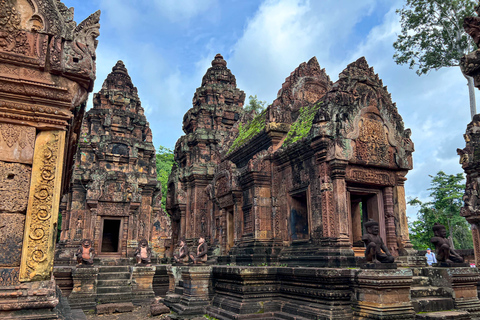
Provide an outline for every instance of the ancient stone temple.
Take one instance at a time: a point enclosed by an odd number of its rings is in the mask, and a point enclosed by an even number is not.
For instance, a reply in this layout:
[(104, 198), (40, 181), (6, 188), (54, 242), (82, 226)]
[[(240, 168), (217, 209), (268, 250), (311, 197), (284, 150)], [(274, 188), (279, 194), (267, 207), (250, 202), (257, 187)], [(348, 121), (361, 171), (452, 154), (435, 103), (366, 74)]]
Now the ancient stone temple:
[(155, 149), (152, 142), (152, 135), (137, 93), (137, 89), (133, 84), (122, 61), (118, 61), (104, 82), (101, 90), (94, 95), (93, 108), (86, 113), (83, 123), (69, 192), (62, 203), (62, 230), (58, 253), (60, 259), (73, 260), (73, 251), (77, 249), (82, 239), (92, 239), (97, 257), (122, 258), (133, 257), (139, 240), (146, 239), (154, 250), (154, 255), (162, 257), (170, 237), (169, 222), (161, 207), (161, 197), (160, 184), (157, 180)]
[[(200, 134), (183, 136), (177, 144), (175, 155), (179, 165), (170, 178), (167, 207), (176, 221), (173, 225), (173, 233), (188, 240), (205, 234), (209, 243), (219, 249), (209, 252), (209, 261), (202, 265), (186, 265), (181, 261), (167, 267), (171, 285), (164, 302), (180, 318), (188, 319), (205, 314), (218, 319), (474, 319), (480, 316), (480, 302), (477, 296), (478, 271), (469, 267), (426, 267), (425, 258), (417, 255), (410, 242), (407, 223), (404, 184), (408, 172), (412, 167), (413, 142), (385, 86), (363, 57), (358, 59), (341, 72), (334, 84), (313, 57), (293, 71), (282, 86), (274, 102), (258, 115), (238, 111), (221, 135), (222, 145), (214, 145), (209, 149), (194, 149), (200, 145)], [(364, 241), (383, 247), (383, 263), (364, 263), (381, 257), (377, 251), (366, 252)], [(216, 115), (223, 115), (230, 105), (213, 103)], [(207, 115), (201, 123), (214, 126), (217, 118)], [(204, 156), (214, 147), (216, 158)], [(194, 155), (203, 166), (190, 162)], [(478, 124), (473, 123), (468, 129), (474, 133)], [(215, 69), (218, 54), (208, 75)], [(212, 91), (225, 88), (217, 84)], [(190, 120), (191, 109), (184, 118)]]
[(92, 90), (95, 77), (95, 52), (99, 30), (99, 10), (78, 25), (73, 21), (73, 8), (68, 8), (59, 0), (1, 0), (0, 5), (0, 177), (0, 239), (2, 251), (0, 255), (0, 318), (5, 319), (57, 319), (60, 311), (56, 308), (60, 300), (55, 282), (51, 277), (53, 263), (59, 205), (63, 190), (68, 184), (71, 173), (69, 169), (72, 165), (88, 94)]
[[(230, 252), (230, 258), (239, 263), (275, 261), (309, 265), (355, 265), (354, 255), (363, 256), (362, 222), (372, 218), (380, 223), (381, 236), (394, 256), (411, 254), (406, 217), (406, 208), (403, 184), (407, 173), (412, 167), (413, 144), (397, 110), (381, 81), (363, 58), (348, 66), (340, 75), (340, 79), (334, 85), (321, 67), (314, 57), (307, 63), (302, 63), (286, 80), (275, 101), (263, 112), (252, 119), (241, 114), (240, 103), (217, 103), (207, 98), (203, 104), (199, 93), (207, 91), (203, 87), (197, 90), (194, 100), (194, 107), (184, 117), (184, 128), (188, 134), (179, 140), (176, 149), (176, 159), (179, 166), (170, 179), (168, 209), (176, 221), (187, 221), (192, 225), (174, 226), (173, 231), (188, 238), (198, 236), (202, 232), (208, 235), (211, 242), (219, 244), (223, 253)], [(221, 124), (221, 130), (214, 148), (201, 148), (199, 132), (194, 129), (212, 130)], [(191, 114), (208, 102), (213, 105), (210, 117), (205, 111), (201, 122)], [(207, 80), (214, 70), (227, 70), (223, 64), (217, 64), (218, 55), (201, 83), (208, 88)], [(221, 90), (226, 86), (216, 85), (212, 91)], [(191, 185), (195, 185), (196, 194), (189, 191)], [(186, 219), (182, 220), (182, 210), (185, 210)], [(229, 121), (219, 115), (230, 115)], [(297, 258), (303, 254), (306, 261)], [(222, 99), (226, 93), (217, 95)]]
[(202, 80), (201, 86), (196, 91), (193, 98), (193, 106), (185, 115), (183, 121), (183, 129), (185, 133), (177, 142), (175, 148), (175, 163), (168, 184), (167, 209), (171, 216), (172, 222), (172, 236), (175, 242), (180, 238), (185, 237), (188, 241), (203, 235), (211, 242), (222, 237), (225, 229), (221, 229), (225, 224), (224, 217), (214, 216), (213, 202), (209, 199), (209, 191), (207, 187), (212, 181), (216, 166), (220, 163), (220, 152), (234, 123), (238, 120), (243, 108), (245, 96), (244, 92), (236, 88), (236, 78), (226, 66), (226, 62), (221, 55), (217, 54), (212, 62), (212, 67), (208, 69)]

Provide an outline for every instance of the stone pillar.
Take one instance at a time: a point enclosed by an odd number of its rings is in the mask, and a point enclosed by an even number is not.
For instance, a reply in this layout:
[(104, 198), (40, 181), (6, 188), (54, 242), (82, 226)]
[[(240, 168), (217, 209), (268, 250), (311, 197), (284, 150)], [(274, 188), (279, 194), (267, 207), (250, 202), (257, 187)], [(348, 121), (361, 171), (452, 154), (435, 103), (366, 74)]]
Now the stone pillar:
[(153, 266), (148, 267), (140, 266), (133, 266), (132, 269), (132, 285), (133, 303), (137, 304), (141, 304), (148, 303), (155, 297), (153, 290), (153, 279), (155, 272), (155, 267)]
[(98, 268), (94, 267), (77, 267), (72, 271), (73, 285), (73, 289), (69, 297), (69, 303), (72, 308), (81, 308), (84, 310), (90, 310), (95, 309), (96, 304), (97, 288), (97, 282)]
[(38, 134), (35, 143), (35, 148), (30, 187), (30, 193), (25, 224), (25, 228), (20, 271), (20, 281), (37, 281), (50, 279), (53, 266), (56, 232), (61, 191), (63, 162), (65, 146), (65, 131), (55, 130), (50, 131), (43, 131)]
[(405, 268), (400, 269), (387, 269), (383, 270), (375, 269), (365, 269), (358, 272), (356, 276), (356, 283), (353, 306), (353, 319), (357, 320), (364, 319), (415, 319), (415, 313), (410, 298), (410, 289), (412, 282), (412, 270)]
[(452, 296), (454, 303), (455, 310), (463, 310), (469, 312), (473, 320), (480, 316), (480, 302), (478, 298), (477, 285), (480, 279), (478, 271), (476, 268), (464, 267), (453, 267), (451, 268), (445, 267), (424, 268), (424, 275), (430, 277), (431, 285), (436, 287), (449, 288), (453, 291)]
[(472, 235), (474, 247), (475, 261), (476, 266), (479, 267), (480, 267), (480, 227), (478, 222), (471, 224)]
[(165, 298), (165, 304), (170, 307), (171, 307), (172, 304), (177, 303), (180, 301), (181, 294), (177, 293), (176, 292), (176, 288), (180, 286), (182, 271), (181, 273), (182, 267), (178, 266), (174, 266), (168, 265), (167, 268), (167, 272), (169, 279), (169, 284), (168, 291)]
[(346, 171), (347, 161), (339, 160), (334, 160), (330, 162), (331, 175), (333, 190), (333, 201), (336, 213), (335, 224), (338, 231), (337, 235), (338, 241), (338, 245), (347, 247), (351, 246), (350, 241), (350, 230), (348, 213), (346, 187), (345, 177)]
[(197, 315), (204, 315), (206, 311), (206, 307), (210, 304), (210, 300), (212, 295), (212, 286), (211, 282), (212, 278), (212, 266), (191, 266), (191, 267), (182, 267), (183, 290), (183, 294), (179, 303), (172, 304), (170, 308), (180, 316)]
[(394, 215), (393, 192), (393, 187), (387, 187), (383, 190), (384, 210), (385, 218), (386, 240), (386, 244), (392, 255), (396, 257), (398, 256), (398, 248), (395, 227)]
[(407, 179), (403, 176), (407, 173), (402, 173), (397, 176), (397, 185), (393, 188), (394, 210), (394, 214), (397, 220), (397, 234), (400, 252), (401, 255), (409, 255), (413, 253), (413, 246), (410, 241), (409, 237), (408, 224), (406, 212), (406, 204), (404, 183)]

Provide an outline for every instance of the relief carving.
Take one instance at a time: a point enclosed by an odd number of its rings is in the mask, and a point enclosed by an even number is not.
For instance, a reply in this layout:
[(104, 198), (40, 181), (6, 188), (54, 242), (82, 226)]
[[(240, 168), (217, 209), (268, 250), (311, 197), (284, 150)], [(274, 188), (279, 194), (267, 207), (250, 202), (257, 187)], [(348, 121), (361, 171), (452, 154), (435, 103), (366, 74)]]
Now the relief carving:
[(385, 172), (384, 171), (367, 168), (355, 168), (347, 167), (346, 176), (346, 180), (354, 182), (381, 185), (385, 185), (392, 186), (395, 184), (395, 180), (391, 173)]
[(0, 160), (31, 164), (33, 160), (33, 154), (36, 130), (34, 127), (22, 126), (4, 123), (0, 123)]
[(27, 212), (20, 270), (20, 281), (26, 281), (49, 280), (53, 265), (54, 236), (57, 221), (63, 162), (65, 138), (65, 131), (43, 131), (38, 136), (36, 141), (34, 159)]
[(389, 165), (389, 146), (386, 134), (382, 122), (366, 118), (363, 118), (359, 125), (360, 125), (360, 133), (356, 143), (357, 159), (361, 162), (366, 164)]
[(28, 190), (30, 185), (31, 167), (27, 165), (16, 163), (0, 162), (0, 212), (21, 213), (25, 213), (27, 208), (28, 198)]
[(105, 216), (128, 216), (129, 214), (129, 207), (123, 203), (107, 202), (103, 203), (99, 203), (98, 208), (98, 215)]

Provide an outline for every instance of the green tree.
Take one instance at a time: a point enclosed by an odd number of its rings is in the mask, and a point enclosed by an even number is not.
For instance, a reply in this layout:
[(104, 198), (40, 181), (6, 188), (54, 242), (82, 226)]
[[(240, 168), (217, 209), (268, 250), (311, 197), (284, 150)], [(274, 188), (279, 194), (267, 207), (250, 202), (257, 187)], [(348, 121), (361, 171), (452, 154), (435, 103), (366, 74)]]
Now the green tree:
[(265, 108), (266, 101), (264, 101), (258, 100), (257, 95), (252, 96), (251, 94), (249, 97), (249, 104), (246, 106), (245, 106), (244, 110), (250, 112), (253, 110), (258, 114), (262, 112)]
[(172, 169), (174, 162), (174, 154), (172, 150), (163, 146), (159, 146), (156, 156), (157, 180), (161, 182), (162, 192), (162, 207), (165, 211), (167, 188), (168, 178)]
[(415, 249), (425, 249), (431, 246), (430, 240), (433, 236), (432, 226), (437, 222), (444, 225), (447, 229), (449, 236), (453, 241), (454, 247), (458, 249), (469, 249), (473, 248), (473, 243), (472, 236), (468, 223), (465, 218), (460, 216), (460, 209), (463, 205), (462, 197), (465, 189), (464, 178), (462, 173), (454, 175), (447, 175), (443, 171), (439, 171), (435, 176), (429, 176), (432, 178), (430, 192), (431, 201), (423, 203), (416, 198), (409, 201), (409, 204), (418, 207), (417, 220), (410, 223), (410, 230), (411, 240)]
[[(415, 68), (418, 75), (426, 74), (432, 69), (437, 70), (443, 67), (458, 66), (462, 56), (474, 50), (475, 45), (472, 39), (464, 32), (463, 21), (465, 17), (474, 15), (475, 0), (406, 0), (406, 4), (403, 8), (396, 11), (401, 17), (401, 33), (393, 45), (396, 51), (393, 57), (397, 64), (408, 64), (411, 69)], [(475, 94), (473, 80), (470, 76), (463, 75), (467, 80), (470, 99), (470, 108), (472, 119), (476, 112)]]

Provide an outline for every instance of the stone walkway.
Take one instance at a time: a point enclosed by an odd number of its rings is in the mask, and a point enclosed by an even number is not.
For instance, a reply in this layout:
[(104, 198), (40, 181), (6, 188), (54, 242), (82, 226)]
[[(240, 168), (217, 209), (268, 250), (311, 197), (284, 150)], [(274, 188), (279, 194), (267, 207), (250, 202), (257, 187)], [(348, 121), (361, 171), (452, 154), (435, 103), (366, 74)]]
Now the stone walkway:
[(165, 320), (169, 319), (168, 315), (163, 315), (152, 317), (150, 314), (150, 306), (144, 306), (142, 307), (136, 307), (133, 312), (106, 314), (99, 315), (93, 314), (86, 314), (87, 320), (142, 320), (146, 319)]

